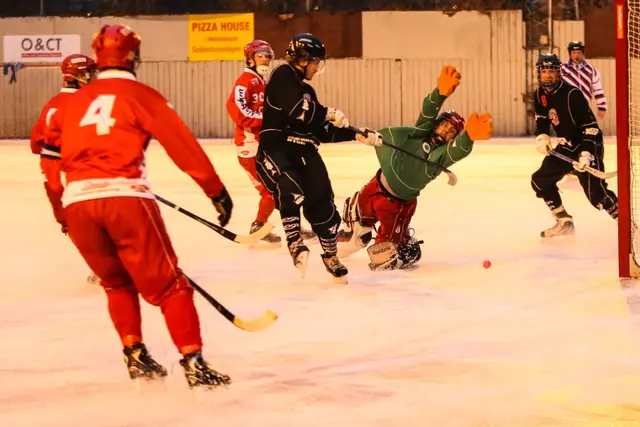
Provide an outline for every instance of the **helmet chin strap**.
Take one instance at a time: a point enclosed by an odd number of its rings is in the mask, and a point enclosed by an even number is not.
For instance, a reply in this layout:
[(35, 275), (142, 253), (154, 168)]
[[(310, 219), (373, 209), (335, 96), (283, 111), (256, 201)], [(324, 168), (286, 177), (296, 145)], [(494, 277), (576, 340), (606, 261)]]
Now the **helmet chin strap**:
[(269, 70), (269, 66), (267, 65), (266, 65), (255, 66), (255, 70), (260, 76), (264, 76), (263, 77), (267, 75)]

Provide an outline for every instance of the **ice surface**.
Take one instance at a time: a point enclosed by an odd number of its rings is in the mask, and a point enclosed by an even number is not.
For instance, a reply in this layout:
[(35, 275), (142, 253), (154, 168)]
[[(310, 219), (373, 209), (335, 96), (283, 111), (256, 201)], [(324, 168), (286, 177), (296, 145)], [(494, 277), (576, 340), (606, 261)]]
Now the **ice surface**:
[[(574, 179), (561, 183), (563, 199), (577, 226), (575, 242), (542, 244), (538, 232), (554, 223), (545, 205), (533, 195), (528, 178), (542, 160), (530, 140), (499, 140), (478, 144), (470, 157), (452, 168), (460, 178), (457, 187), (447, 187), (445, 177), (435, 181), (422, 194), (413, 223), (417, 237), (426, 240), (419, 268), (408, 272), (369, 272), (365, 251), (348, 259), (350, 285), (335, 286), (321, 264), (318, 245), (313, 247), (306, 281), (300, 280), (286, 249), (254, 249), (228, 242), (196, 222), (163, 206), (163, 214), (184, 270), (236, 314), (250, 319), (271, 307), (281, 318), (268, 330), (251, 334), (235, 328), (197, 296), (207, 356), (213, 367), (232, 376), (234, 384), (227, 389), (196, 395), (189, 393), (159, 310), (145, 304), (143, 313), (146, 341), (154, 356), (172, 371), (165, 387), (133, 387), (122, 362), (120, 344), (107, 316), (106, 300), (99, 286), (85, 283), (88, 268), (54, 222), (41, 183), (37, 157), (30, 154), (27, 142), (5, 142), (0, 149), (0, 426), (178, 427), (223, 426), (466, 427), (640, 426), (640, 334), (617, 278), (616, 222), (591, 207)], [(338, 205), (375, 175), (376, 159), (370, 148), (358, 145), (326, 145), (321, 150), (330, 171)], [(172, 164), (161, 148), (152, 145), (147, 158), (154, 191), (196, 213), (214, 220), (215, 211), (196, 185)], [(235, 208), (229, 229), (246, 234), (257, 210), (258, 197), (236, 159), (233, 147), (206, 145), (206, 149), (233, 197)], [(606, 145), (607, 167), (615, 170), (615, 146)], [(486, 258), (494, 264), (489, 270), (481, 266)], [(281, 233), (276, 214), (271, 219)]]

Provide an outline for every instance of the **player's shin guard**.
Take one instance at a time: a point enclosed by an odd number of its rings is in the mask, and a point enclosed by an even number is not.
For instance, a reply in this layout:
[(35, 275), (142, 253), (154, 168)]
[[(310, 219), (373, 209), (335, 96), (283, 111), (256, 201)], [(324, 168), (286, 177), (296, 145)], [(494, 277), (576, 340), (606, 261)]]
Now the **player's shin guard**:
[(282, 222), (287, 241), (287, 245), (295, 267), (299, 270), (302, 277), (304, 278), (306, 271), (309, 250), (302, 240), (300, 229), (301, 229), (299, 208), (297, 208), (297, 213), (292, 210), (285, 212), (281, 211)]
[(337, 257), (342, 258), (347, 257), (368, 245), (372, 238), (372, 232), (373, 228), (365, 226), (361, 223), (361, 217), (358, 205), (359, 192), (355, 192), (354, 195), (346, 199), (343, 208), (343, 221), (345, 224), (345, 229), (338, 232), (337, 240), (338, 242)]
[(296, 207), (284, 210), (285, 209), (281, 209), (281, 219), (287, 242), (289, 246), (300, 239), (301, 237), (300, 231), (301, 227), (300, 208), (296, 206)]
[(142, 342), (141, 319), (140, 304), (137, 290), (131, 284), (114, 288), (105, 287), (108, 303), (108, 310), (113, 324), (119, 336), (124, 347), (129, 347)]
[(337, 256), (337, 230), (341, 220), (337, 210), (334, 209), (329, 219), (319, 224), (312, 224), (312, 225), (318, 236), (322, 248), (324, 252), (321, 256), (326, 269), (340, 283), (346, 284), (346, 277), (348, 273), (347, 269), (339, 260)]
[(182, 274), (165, 294), (160, 301), (160, 307), (165, 319), (166, 324), (173, 342), (182, 355), (195, 352), (201, 350), (202, 346), (199, 317), (193, 299), (193, 288), (188, 284), (187, 280)]

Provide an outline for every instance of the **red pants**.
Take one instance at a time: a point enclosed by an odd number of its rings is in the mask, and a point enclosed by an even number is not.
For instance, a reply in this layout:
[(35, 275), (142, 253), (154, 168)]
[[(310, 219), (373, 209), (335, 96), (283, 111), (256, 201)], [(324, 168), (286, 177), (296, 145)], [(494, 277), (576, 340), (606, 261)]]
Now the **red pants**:
[(411, 219), (415, 212), (417, 204), (417, 199), (409, 201), (403, 201), (396, 198), (383, 189), (379, 181), (380, 172), (378, 172), (374, 178), (366, 184), (360, 192), (358, 198), (358, 206), (360, 210), (361, 220), (364, 226), (373, 227), (378, 221), (380, 224), (377, 232), (376, 243), (387, 241), (392, 241), (398, 246), (403, 245), (408, 238), (408, 230)]
[(255, 221), (263, 223), (267, 222), (275, 207), (275, 203), (271, 195), (262, 184), (258, 176), (256, 168), (256, 157), (237, 157), (240, 164), (246, 171), (253, 185), (258, 191), (261, 197), (259, 204), (258, 212)]
[(177, 259), (155, 200), (135, 197), (113, 197), (77, 202), (66, 207), (65, 212), (69, 236), (89, 266), (100, 279), (107, 295), (110, 316), (124, 346), (129, 346), (142, 341), (140, 305), (138, 294), (151, 304), (160, 307), (172, 339), (180, 352), (186, 354), (200, 350), (202, 345), (199, 320), (193, 299), (193, 289), (177, 265)]

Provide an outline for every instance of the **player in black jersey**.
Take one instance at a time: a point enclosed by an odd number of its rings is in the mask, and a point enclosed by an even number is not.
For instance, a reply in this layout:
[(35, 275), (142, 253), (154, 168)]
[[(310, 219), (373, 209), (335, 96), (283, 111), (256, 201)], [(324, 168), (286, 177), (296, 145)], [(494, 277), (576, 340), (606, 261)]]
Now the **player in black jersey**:
[(266, 86), (262, 128), (257, 156), (257, 169), (260, 179), (274, 198), (277, 208), (280, 212), (289, 250), (295, 265), (304, 276), (309, 250), (304, 244), (300, 236), (301, 209), (317, 236), (323, 249), (322, 259), (326, 268), (339, 282), (346, 283), (347, 268), (336, 257), (337, 245), (336, 238), (341, 219), (334, 203), (334, 196), (326, 167), (318, 151), (318, 145), (325, 142), (358, 141), (368, 145), (379, 145), (383, 142), (380, 133), (364, 128), (366, 136), (349, 129), (349, 124), (343, 112), (334, 108), (328, 108), (320, 104), (313, 88), (305, 81), (324, 71), (326, 53), (324, 45), (313, 35), (306, 33), (294, 35), (286, 51), (286, 63), (274, 69)]
[[(557, 184), (565, 175), (574, 171), (590, 203), (599, 210), (605, 210), (612, 218), (617, 219), (618, 213), (618, 197), (609, 189), (605, 181), (585, 172), (585, 167), (590, 166), (604, 172), (603, 158), (604, 154), (602, 132), (588, 103), (579, 89), (563, 81), (560, 74), (561, 63), (555, 54), (542, 54), (536, 63), (539, 85), (534, 97), (536, 125), (536, 149), (546, 156), (538, 170), (533, 173), (531, 183), (537, 197), (544, 200), (557, 221), (553, 227), (542, 232), (541, 236), (545, 238), (563, 235), (572, 235), (575, 231), (573, 219), (566, 211), (562, 203)], [(549, 154), (554, 148), (549, 137), (551, 124), (557, 137), (556, 151), (569, 157), (578, 162), (575, 166)]]

